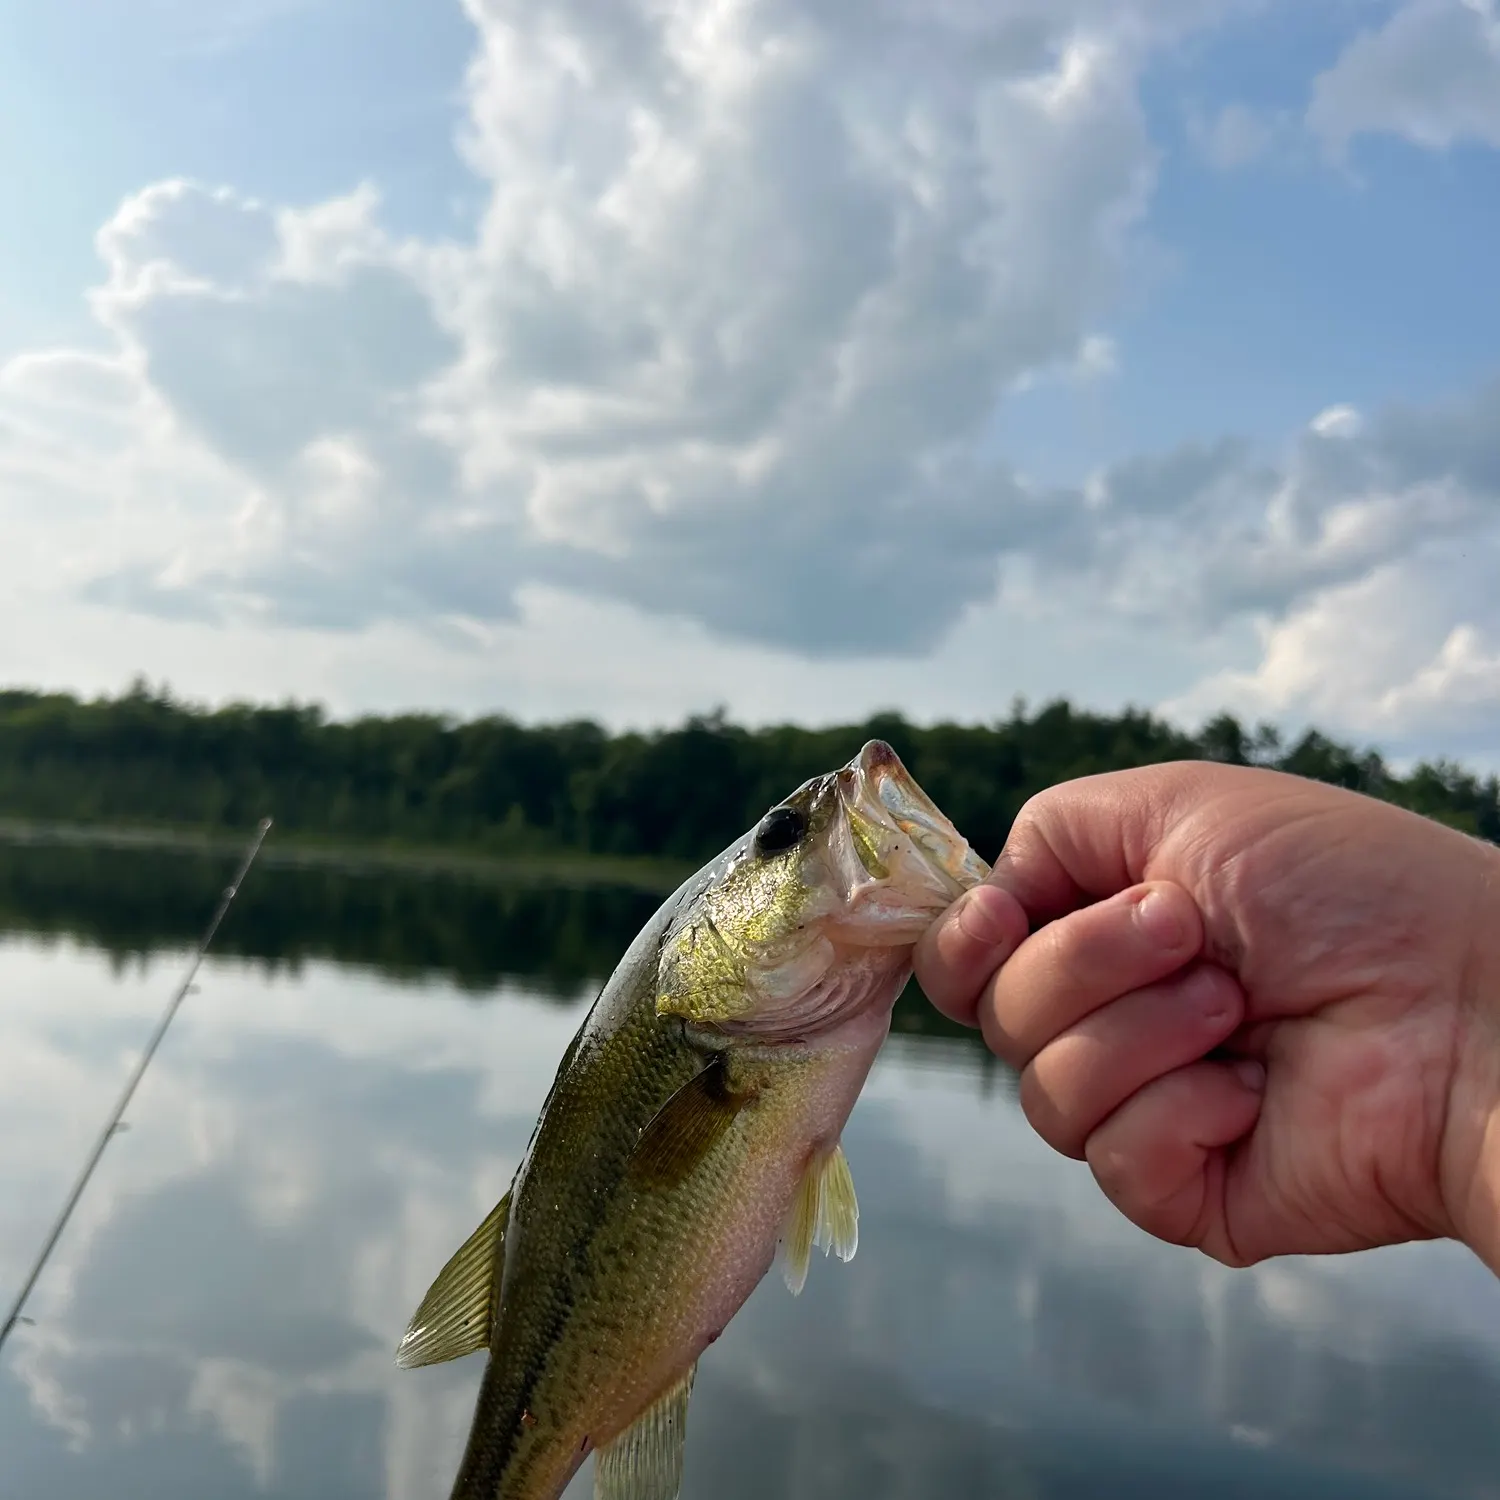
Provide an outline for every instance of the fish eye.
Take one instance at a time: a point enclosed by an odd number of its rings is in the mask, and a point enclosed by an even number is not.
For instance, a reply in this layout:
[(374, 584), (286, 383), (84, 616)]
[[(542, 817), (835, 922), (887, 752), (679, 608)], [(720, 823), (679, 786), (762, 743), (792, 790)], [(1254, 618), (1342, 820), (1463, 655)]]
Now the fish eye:
[(763, 855), (779, 854), (792, 848), (802, 839), (807, 827), (807, 820), (803, 814), (791, 807), (781, 806), (772, 809), (763, 817), (756, 830), (754, 841), (756, 852)]

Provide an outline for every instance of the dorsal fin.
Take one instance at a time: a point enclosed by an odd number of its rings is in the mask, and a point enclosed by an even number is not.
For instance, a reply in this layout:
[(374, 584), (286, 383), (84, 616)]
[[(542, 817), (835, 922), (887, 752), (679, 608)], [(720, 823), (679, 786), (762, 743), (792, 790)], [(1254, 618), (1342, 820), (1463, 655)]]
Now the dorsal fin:
[(696, 1361), (681, 1379), (656, 1400), (633, 1423), (596, 1453), (594, 1500), (676, 1500), (681, 1486), (687, 1410), (696, 1372)]
[(442, 1269), (415, 1312), (397, 1350), (396, 1363), (404, 1369), (440, 1363), (472, 1353), (489, 1346), (494, 1314), (493, 1295), (496, 1274), (503, 1251), (505, 1229), (509, 1216), (511, 1195), (509, 1191)]

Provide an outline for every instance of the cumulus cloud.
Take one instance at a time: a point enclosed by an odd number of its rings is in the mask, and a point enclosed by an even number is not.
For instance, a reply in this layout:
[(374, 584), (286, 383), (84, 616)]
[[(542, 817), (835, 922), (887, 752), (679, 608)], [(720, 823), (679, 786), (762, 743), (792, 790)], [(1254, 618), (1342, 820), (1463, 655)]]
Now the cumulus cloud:
[[(147, 648), (172, 621), (217, 622), (221, 647), (241, 662), (250, 631), (266, 644), (253, 681), (325, 693), (314, 664), (336, 660), (359, 706), (395, 696), (386, 664), (469, 705), (522, 691), (537, 711), (601, 711), (636, 723), (730, 698), (751, 713), (848, 712), (897, 698), (919, 713), (998, 711), (1015, 690), (1108, 692), (1088, 663), (1110, 641), (1142, 665), (1123, 691), (1210, 710), (1214, 691), (1280, 708), (1318, 704), (1361, 733), (1431, 720), (1439, 697), (1464, 725), (1492, 716), (1496, 618), (1486, 591), (1441, 588), (1438, 558), (1488, 555), (1500, 485), (1500, 395), (1492, 388), (1446, 406), (1366, 415), (1331, 405), (1277, 454), (1226, 437), (1120, 460), (1084, 484), (1041, 486), (994, 452), (995, 410), (1016, 392), (1048, 381), (1081, 387), (1131, 367), (1108, 322), (1134, 272), (1156, 161), (1139, 98), (1141, 73), (1166, 40), (1218, 17), (1229, 0), (1170, 0), (1130, 7), (1098, 0), (953, 0), (937, 7), (745, 0), (673, 5), (575, 0), (548, 8), (469, 0), (475, 39), (459, 145), (486, 204), (471, 235), (403, 238), (388, 229), (375, 185), (299, 206), (175, 180), (133, 193), (98, 233), (97, 346), (30, 350), (0, 367), (0, 575), (17, 627), (83, 601), (68, 628), (93, 630), (90, 661)], [(1329, 139), (1363, 129), (1348, 85), (1418, 34), (1494, 39), (1485, 6), (1422, 0), (1358, 43), (1320, 83), (1314, 113)], [(1436, 613), (1410, 616), (1411, 651), (1315, 691), (1329, 629), (1380, 587), (1404, 601), (1431, 589)], [(1201, 125), (1199, 146), (1226, 167), (1255, 157), (1273, 123), (1230, 105)], [(454, 643), (506, 663), (503, 678), (455, 669)], [(26, 674), (55, 655), (51, 644), (23, 652)], [(381, 664), (352, 666), (341, 632)], [(923, 661), (946, 652), (942, 690)]]
[[(914, 415), (895, 346), (849, 355), (844, 321), (799, 347), (789, 312), (751, 320), (758, 340), (783, 319), (779, 348), (711, 354), (733, 306), (729, 295), (696, 331), (670, 322), (667, 286), (619, 303), (656, 321), (640, 352), (603, 302), (579, 316), (574, 344), (539, 336), (569, 314), (550, 291), (519, 298), (490, 224), (475, 247), (395, 243), (382, 231), (370, 189), (304, 210), (274, 210), (228, 193), (168, 182), (131, 198), (99, 236), (109, 273), (93, 304), (118, 345), (110, 354), (49, 350), (15, 359), (0, 372), (0, 464), (12, 517), (10, 564), (31, 579), (62, 576), (91, 602), (154, 615), (333, 630), (404, 620), (496, 647), (495, 629), (546, 597), (608, 599), (751, 643), (805, 653), (911, 653), (996, 602), (1047, 630), (1071, 613), (1221, 641), (1247, 620), (1257, 627), (1264, 656), (1169, 702), (1179, 713), (1212, 712), (1226, 699), (1276, 712), (1308, 711), (1362, 732), (1403, 733), (1447, 702), (1447, 728), (1489, 721), (1496, 706), (1488, 643), (1498, 627), (1487, 590), (1443, 587), (1444, 550), (1477, 556), (1492, 544), (1500, 494), (1500, 385), (1444, 405), (1366, 415), (1339, 404), (1316, 414), (1282, 455), (1227, 438), (1119, 461), (1079, 488), (1029, 486), (944, 425), (979, 349), (951, 327), (927, 348), (928, 373), (954, 381), (951, 400)], [(1434, 612), (1378, 653), (1355, 624), (1364, 669), (1341, 668), (1337, 624), (1378, 579), (1403, 599), (1428, 577)], [(1099, 378), (1114, 364), (1114, 345), (1076, 326), (1035, 343), (1037, 367), (986, 356), (996, 379)], [(798, 349), (837, 349), (822, 384), (787, 404), (771, 397), (775, 369), (795, 382)], [(774, 658), (744, 658), (736, 670), (776, 677)], [(976, 627), (959, 654), (988, 655)], [(615, 295), (603, 274), (578, 295)], [(517, 230), (510, 256), (538, 253)], [(660, 353), (673, 329), (680, 369)]]
[(1168, 703), (1169, 710), (1194, 720), (1227, 706), (1249, 716), (1299, 720), (1375, 737), (1397, 754), (1428, 752), (1437, 743), (1450, 755), (1466, 755), (1493, 766), (1497, 757), (1493, 726), (1500, 708), (1500, 618), (1493, 601), (1493, 581), (1500, 567), (1500, 539), (1492, 533), (1479, 539), (1438, 543), (1307, 598), (1283, 615), (1262, 620), (1260, 660), (1252, 669), (1215, 673)]
[(1448, 402), (1365, 414), (1343, 404), (1318, 412), (1280, 453), (1228, 438), (1135, 456), (1104, 468), (1083, 486), (1076, 518), (1028, 558), (1029, 593), (1045, 616), (1107, 619), (1139, 640), (1151, 635), (1206, 641), (1219, 659), (1191, 688), (1168, 691), (1159, 706), (1192, 724), (1228, 706), (1252, 715), (1307, 721), (1392, 745), (1465, 751), (1490, 764), (1500, 758), (1493, 728), (1500, 710), (1500, 611), (1492, 581), (1500, 572), (1500, 381)]
[(1307, 115), (1309, 126), (1334, 152), (1341, 152), (1355, 136), (1365, 133), (1393, 133), (1429, 149), (1444, 149), (1467, 141), (1500, 148), (1500, 13), (1494, 0), (1408, 0), (1380, 29), (1360, 35), (1317, 81)]
[[(544, 9), (477, 2), (463, 151), (489, 198), (472, 243), (396, 243), (382, 231), (374, 190), (298, 210), (172, 181), (128, 200), (98, 237), (108, 276), (93, 298), (127, 402), (151, 414), (115, 448), (86, 450), (74, 477), (120, 516), (106, 557), (93, 536), (72, 549), (90, 598), (157, 612), (353, 625), (390, 617), (507, 618), (521, 579), (550, 582), (700, 622), (719, 632), (815, 653), (929, 648), (969, 605), (993, 596), (1002, 557), (1042, 545), (1068, 522), (1070, 497), (1031, 491), (983, 451), (982, 437), (1004, 392), (1034, 372), (1068, 367), (1086, 379), (1113, 369), (1114, 347), (1097, 327), (1127, 267), (1153, 164), (1134, 84), (1151, 40), (1208, 12), (1184, 0), (1141, 18), (1095, 4), (950, 6), (917, 16), (900, 6), (574, 4)], [(35, 466), (35, 454), (12, 445), (0, 463)], [(161, 482), (168, 451), (188, 478)]]
[(1500, 521), (1500, 383), (1457, 401), (1427, 408), (1390, 410), (1367, 422), (1347, 405), (1318, 413), (1281, 458), (1267, 458), (1231, 440), (1123, 461), (1092, 483), (1094, 549), (1120, 607), (1136, 611), (1186, 613), (1209, 625), (1241, 613), (1282, 616), (1322, 592), (1370, 577), (1381, 567), (1409, 561), (1442, 544), (1488, 542)]

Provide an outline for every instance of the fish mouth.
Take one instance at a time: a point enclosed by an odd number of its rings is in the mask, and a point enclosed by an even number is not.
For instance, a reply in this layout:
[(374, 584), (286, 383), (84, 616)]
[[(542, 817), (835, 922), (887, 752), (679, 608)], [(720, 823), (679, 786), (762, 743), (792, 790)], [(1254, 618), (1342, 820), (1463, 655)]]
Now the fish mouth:
[(889, 743), (871, 739), (837, 775), (840, 795), (868, 869), (867, 847), (885, 843), (892, 831), (905, 836), (929, 870), (948, 886), (950, 899), (984, 880), (991, 870), (918, 784)]

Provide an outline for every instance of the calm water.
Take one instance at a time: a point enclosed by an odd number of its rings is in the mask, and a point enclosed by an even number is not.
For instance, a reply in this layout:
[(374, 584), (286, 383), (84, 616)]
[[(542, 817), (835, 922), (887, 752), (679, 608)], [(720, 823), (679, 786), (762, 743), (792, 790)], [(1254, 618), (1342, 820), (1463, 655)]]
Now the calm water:
[[(390, 1352), (432, 1274), (507, 1186), (559, 1057), (603, 974), (655, 903), (629, 894), (501, 891), (474, 884), (261, 870), (253, 877), (72, 1226), (0, 1366), (0, 1496), (444, 1500), (466, 1431), (482, 1361), (398, 1372)], [(1106, 1207), (1084, 1170), (1049, 1153), (1024, 1128), (1004, 1073), (910, 998), (845, 1137), (863, 1209), (860, 1253), (849, 1267), (818, 1260), (800, 1301), (769, 1278), (703, 1363), (690, 1417), (685, 1497), (706, 1500), (1135, 1496), (1500, 1496), (1500, 1286), (1454, 1246), (1431, 1246), (1233, 1273), (1140, 1236)], [(7, 1302), (167, 994), (228, 870), (211, 860), (0, 849), (0, 1303)], [(587, 1466), (569, 1496), (588, 1494)]]

